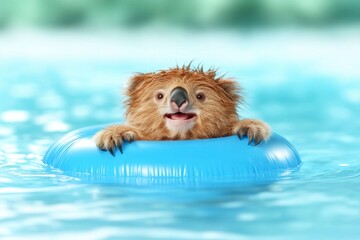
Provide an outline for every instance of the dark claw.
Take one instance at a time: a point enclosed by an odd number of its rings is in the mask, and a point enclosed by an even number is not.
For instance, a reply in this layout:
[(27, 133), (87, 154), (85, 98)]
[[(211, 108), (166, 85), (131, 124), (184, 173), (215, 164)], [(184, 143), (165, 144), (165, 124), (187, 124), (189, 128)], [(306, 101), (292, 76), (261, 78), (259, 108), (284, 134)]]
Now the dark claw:
[(242, 140), (244, 133), (242, 131), (238, 131), (237, 134), (238, 138), (241, 140)]
[(256, 138), (255, 145), (255, 146), (259, 144), (261, 141), (261, 139), (260, 138)]
[(117, 146), (120, 151), (121, 154), (123, 154), (123, 150), (121, 141), (118, 141)]
[(252, 141), (253, 141), (253, 137), (251, 135), (247, 137), (249, 138), (248, 144), (249, 146)]
[(123, 151), (121, 143), (118, 147), (120, 151), (121, 154), (123, 154)]
[(241, 140), (242, 140), (242, 136), (238, 133), (237, 134), (238, 138)]
[(112, 148), (110, 148), (109, 151), (114, 158), (115, 156), (114, 149)]
[(99, 148), (101, 151), (106, 152), (108, 150), (104, 148)]

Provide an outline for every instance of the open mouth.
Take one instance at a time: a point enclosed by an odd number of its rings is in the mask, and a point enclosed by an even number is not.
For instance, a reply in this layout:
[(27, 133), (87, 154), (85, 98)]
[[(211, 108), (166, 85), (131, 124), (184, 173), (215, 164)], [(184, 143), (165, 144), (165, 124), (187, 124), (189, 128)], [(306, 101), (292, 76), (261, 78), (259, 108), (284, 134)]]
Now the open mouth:
[(188, 113), (176, 112), (178, 113), (165, 114), (165, 117), (172, 120), (188, 120), (196, 117), (196, 114), (194, 113)]

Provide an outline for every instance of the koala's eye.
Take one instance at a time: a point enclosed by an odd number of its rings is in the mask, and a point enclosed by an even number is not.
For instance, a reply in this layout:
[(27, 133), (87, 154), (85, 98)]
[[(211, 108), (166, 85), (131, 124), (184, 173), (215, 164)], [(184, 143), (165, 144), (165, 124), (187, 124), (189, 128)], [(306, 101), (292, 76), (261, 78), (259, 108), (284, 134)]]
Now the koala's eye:
[(164, 95), (161, 93), (157, 93), (156, 96), (157, 99), (160, 100), (164, 98)]
[(205, 94), (203, 93), (197, 93), (196, 96), (197, 100), (202, 101), (206, 100), (205, 99)]

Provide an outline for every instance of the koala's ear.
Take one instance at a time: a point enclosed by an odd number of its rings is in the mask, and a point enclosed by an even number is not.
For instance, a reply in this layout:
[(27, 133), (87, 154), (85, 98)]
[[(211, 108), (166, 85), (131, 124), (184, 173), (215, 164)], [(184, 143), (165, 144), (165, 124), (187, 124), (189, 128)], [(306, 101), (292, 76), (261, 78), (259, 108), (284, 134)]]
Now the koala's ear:
[(224, 90), (231, 99), (237, 102), (237, 101), (241, 101), (242, 99), (240, 92), (241, 92), (241, 89), (238, 83), (235, 81), (231, 79), (219, 79), (217, 82), (220, 87)]
[(148, 74), (145, 74), (140, 73), (136, 74), (132, 77), (129, 79), (127, 87), (127, 92), (129, 95), (138, 89), (139, 86), (149, 77)]

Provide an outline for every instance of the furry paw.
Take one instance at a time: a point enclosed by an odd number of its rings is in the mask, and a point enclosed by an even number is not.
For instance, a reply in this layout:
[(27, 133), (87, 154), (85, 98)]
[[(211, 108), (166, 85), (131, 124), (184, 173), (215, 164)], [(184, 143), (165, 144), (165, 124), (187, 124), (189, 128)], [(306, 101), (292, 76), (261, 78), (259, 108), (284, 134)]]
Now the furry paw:
[(114, 157), (115, 155), (115, 149), (116, 147), (121, 151), (119, 152), (123, 153), (123, 149), (122, 148), (124, 141), (131, 142), (135, 139), (135, 132), (130, 129), (129, 127), (118, 125), (120, 126), (111, 126), (103, 130), (98, 132), (95, 136), (95, 140), (96, 144), (99, 149), (104, 151), (108, 150)]
[(238, 122), (234, 129), (234, 133), (237, 134), (241, 140), (244, 135), (248, 136), (249, 141), (248, 144), (250, 144), (253, 140), (255, 145), (258, 145), (261, 141), (265, 141), (269, 138), (271, 131), (269, 126), (265, 123), (259, 120), (257, 120), (245, 119)]

